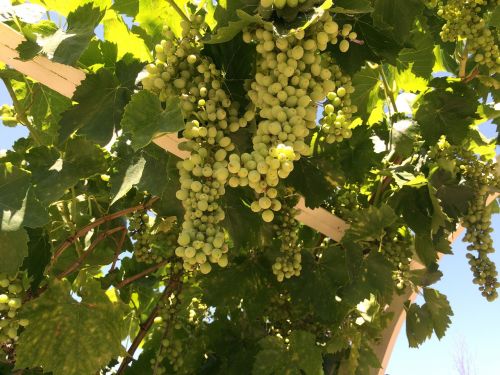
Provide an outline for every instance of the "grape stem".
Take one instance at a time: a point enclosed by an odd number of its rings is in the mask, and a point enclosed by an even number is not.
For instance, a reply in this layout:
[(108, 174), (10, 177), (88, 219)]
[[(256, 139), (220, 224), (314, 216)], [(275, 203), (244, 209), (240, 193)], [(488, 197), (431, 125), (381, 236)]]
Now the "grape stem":
[(123, 280), (114, 287), (117, 289), (119, 289), (143, 277), (149, 274), (154, 272), (163, 266), (167, 264), (170, 260), (165, 260), (152, 266), (144, 270), (143, 271), (128, 278)]
[(43, 144), (39, 133), (37, 129), (32, 125), (27, 116), (21, 104), (18, 100), (14, 90), (9, 80), (1, 76), (1, 78), (12, 100), (15, 109), (17, 114), (17, 116), (21, 123), (27, 127), (33, 139), (37, 145)]
[(462, 52), (459, 68), (459, 78), (464, 79), (466, 76), (466, 67), (468, 59), (468, 48), (467, 44), (466, 44)]
[(190, 21), (189, 19), (184, 13), (181, 9), (175, 2), (175, 0), (167, 0), (167, 1), (174, 9), (186, 22), (190, 23)]
[(390, 101), (393, 107), (394, 112), (397, 113), (398, 111), (395, 98), (394, 93), (390, 87), (386, 76), (382, 66), (379, 66), (380, 76), (381, 74), (382, 82), (384, 87), (384, 91), (386, 95), (386, 96)]
[(127, 233), (127, 229), (123, 226), (120, 226), (100, 233), (85, 252), (80, 256), (78, 260), (73, 263), (70, 267), (57, 276), (58, 279), (61, 279), (66, 276), (70, 274), (80, 267), (85, 259), (93, 252), (99, 243), (103, 241), (106, 238), (120, 231), (123, 233)]
[(105, 223), (116, 219), (134, 212), (143, 210), (147, 209), (153, 205), (160, 197), (152, 197), (148, 202), (132, 207), (122, 210), (116, 212), (111, 214), (106, 215), (98, 219), (77, 231), (75, 234), (67, 238), (57, 249), (52, 256), (50, 264), (48, 270), (45, 272), (49, 272), (61, 254), (81, 237), (86, 235), (90, 231), (95, 228)]
[(145, 322), (142, 325), (141, 323), (139, 332), (133, 341), (127, 352), (127, 356), (124, 357), (115, 375), (122, 375), (126, 370), (130, 362), (133, 358), (135, 352), (153, 324), (154, 320), (158, 314), (160, 308), (160, 304), (164, 298), (173, 292), (180, 284), (180, 279), (179, 281), (180, 274), (174, 274), (171, 278), (168, 284), (165, 288), (156, 305), (153, 309)]

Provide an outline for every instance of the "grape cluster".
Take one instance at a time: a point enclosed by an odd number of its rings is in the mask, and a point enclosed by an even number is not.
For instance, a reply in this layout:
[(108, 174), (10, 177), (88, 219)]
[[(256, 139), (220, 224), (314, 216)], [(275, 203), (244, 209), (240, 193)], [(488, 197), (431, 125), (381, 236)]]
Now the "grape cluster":
[(403, 289), (407, 283), (409, 277), (410, 265), (413, 254), (413, 238), (409, 233), (408, 229), (404, 227), (400, 228), (392, 228), (388, 229), (380, 247), (382, 254), (393, 266), (395, 270), (392, 277), (395, 282), (398, 289)]
[(22, 274), (12, 277), (8, 277), (4, 274), (0, 274), (0, 346), (12, 343), (17, 340), (19, 327), (24, 327), (28, 325), (29, 321), (25, 319), (19, 319), (18, 312), (22, 305), (22, 302), (25, 290), (22, 281)]
[(192, 15), (190, 23), (182, 22), (182, 37), (177, 39), (171, 30), (165, 29), (165, 39), (156, 48), (156, 62), (147, 67), (148, 74), (142, 81), (144, 88), (157, 92), (162, 102), (173, 95), (181, 98), (181, 105), (186, 123), (183, 135), (187, 140), (184, 147), (190, 151), (190, 157), (178, 163), (181, 187), (176, 195), (185, 208), (184, 222), (178, 240), (176, 255), (183, 258), (185, 270), (193, 270), (198, 266), (202, 273), (209, 273), (213, 262), (224, 268), (228, 262), (224, 231), (220, 223), (226, 217), (219, 203), (225, 192), (225, 186), (229, 177), (227, 154), (235, 149), (230, 136), (253, 119), (253, 111), (247, 111), (243, 117), (239, 117), (238, 108), (223, 89), (223, 75), (208, 59), (200, 55), (202, 31), (207, 27), (201, 15)]
[(301, 263), (302, 258), (301, 253), (302, 248), (299, 237), (299, 223), (295, 218), (299, 211), (293, 207), (297, 200), (295, 195), (288, 195), (287, 200), (284, 205), (273, 225), (276, 234), (276, 238), (281, 241), (281, 247), (280, 249), (281, 255), (277, 257), (272, 267), (273, 272), (276, 276), (278, 281), (281, 282), (286, 278), (290, 278), (293, 276), (299, 276), (302, 268)]
[(268, 24), (243, 32), (244, 42), (256, 44), (257, 59), (255, 79), (250, 85), (248, 95), (258, 115), (257, 130), (252, 139), (253, 151), (240, 155), (230, 155), (229, 171), (231, 175), (229, 182), (230, 186), (249, 186), (258, 194), (258, 198), (252, 205), (253, 211), (260, 212), (264, 221), (269, 222), (273, 220), (275, 212), (280, 210), (281, 205), (276, 197), (276, 187), (281, 179), (287, 178), (294, 168), (294, 162), (311, 153), (305, 139), (316, 126), (317, 103), (323, 101), (328, 93), (333, 92), (336, 88), (335, 77), (329, 67), (329, 60), (322, 58), (321, 52), (326, 50), (329, 43), (338, 44), (339, 27), (329, 13), (325, 13), (317, 22), (305, 30), (301, 29), (294, 30), (287, 36), (278, 37), (273, 34), (272, 26)]
[[(309, 0), (260, 0), (260, 5), (265, 8), (275, 7), (277, 9), (284, 9), (285, 7), (294, 8), (303, 5), (307, 3), (308, 4), (312, 2)], [(313, 5), (319, 1), (315, 1), (309, 5)]]
[(352, 133), (350, 127), (353, 114), (357, 112), (357, 107), (351, 103), (350, 94), (354, 92), (350, 76), (343, 73), (339, 66), (331, 62), (330, 69), (332, 73), (332, 77), (335, 78), (335, 83), (336, 89), (327, 94), (327, 100), (324, 105), (323, 116), (319, 123), (322, 125), (322, 131), (326, 134), (325, 139), (327, 143), (331, 143), (340, 142), (351, 137)]
[(500, 73), (500, 53), (498, 43), (498, 35), (496, 29), (492, 29), (487, 23), (488, 12), (493, 11), (500, 3), (498, 0), (449, 0), (445, 1), (432, 2), (430, 5), (437, 4), (438, 8), (438, 15), (443, 18), (446, 22), (441, 31), (441, 37), (444, 42), (453, 42), (463, 39), (467, 39), (467, 45), (468, 53), (474, 55), (474, 61), (479, 64), (486, 66), (491, 74)]
[(483, 162), (478, 159), (471, 153), (467, 153), (464, 158), (464, 162), (460, 167), (461, 171), (474, 191), (474, 197), (469, 204), (467, 213), (463, 220), (463, 225), (466, 229), (466, 233), (464, 237), (464, 242), (469, 242), (468, 251), (477, 251), (477, 256), (470, 253), (466, 254), (474, 276), (473, 282), (478, 285), (482, 295), (490, 301), (495, 300), (498, 296), (497, 290), (500, 286), (497, 278), (498, 274), (496, 267), (488, 255), (495, 251), (491, 234), (493, 230), (491, 227), (491, 207), (486, 207), (486, 201), (490, 191), (490, 187), (500, 188), (500, 177), (496, 170), (496, 164), (490, 161)]
[(178, 340), (173, 339), (172, 334), (172, 330), (181, 328), (180, 324), (175, 322), (178, 309), (181, 302), (181, 296), (177, 293), (173, 293), (160, 301), (160, 306), (158, 315), (154, 321), (158, 329), (164, 332), (161, 339), (161, 344), (156, 353), (156, 356), (151, 361), (152, 370), (154, 375), (166, 374), (166, 369), (162, 366), (162, 362), (166, 359), (170, 362), (175, 372), (178, 373), (183, 364), (182, 349), (182, 343)]
[(162, 260), (161, 256), (152, 251), (152, 247), (151, 245), (152, 239), (150, 217), (147, 213), (135, 212), (129, 218), (129, 222), (128, 229), (131, 234), (131, 237), (133, 241), (134, 251), (134, 256), (138, 262), (143, 262), (149, 264), (163, 261)]

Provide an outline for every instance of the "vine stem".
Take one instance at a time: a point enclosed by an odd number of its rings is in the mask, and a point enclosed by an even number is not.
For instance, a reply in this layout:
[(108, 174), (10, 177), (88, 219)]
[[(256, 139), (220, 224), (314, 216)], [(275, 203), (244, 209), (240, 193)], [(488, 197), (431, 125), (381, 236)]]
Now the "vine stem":
[(120, 231), (126, 233), (127, 229), (123, 226), (118, 227), (114, 228), (101, 233), (98, 236), (92, 243), (87, 250), (80, 256), (78, 260), (71, 265), (67, 269), (57, 276), (58, 279), (61, 279), (66, 276), (70, 274), (80, 267), (85, 259), (93, 252), (99, 243), (103, 241), (106, 238)]
[(135, 352), (151, 327), (155, 319), (158, 314), (162, 300), (176, 289), (180, 284), (179, 280), (180, 274), (177, 275), (172, 275), (168, 285), (166, 287), (156, 305), (153, 309), (145, 322), (142, 325), (141, 323), (139, 332), (133, 341), (127, 352), (127, 356), (123, 358), (123, 359), (115, 375), (123, 375), (128, 365), (132, 359)]
[(130, 207), (102, 217), (98, 219), (77, 231), (75, 234), (67, 238), (57, 249), (52, 256), (48, 271), (47, 272), (51, 269), (55, 262), (68, 247), (69, 247), (79, 238), (86, 235), (91, 230), (105, 223), (134, 212), (147, 209), (159, 199), (159, 197), (152, 197), (148, 202), (132, 207)]
[(175, 0), (167, 0), (167, 1), (174, 9), (186, 22), (190, 23), (190, 21), (189, 19), (181, 9), (175, 2)]
[(396, 101), (394, 95), (394, 93), (390, 87), (387, 78), (383, 69), (382, 66), (379, 66), (379, 70), (381, 75), (382, 81), (386, 95), (389, 99), (393, 107), (394, 111), (394, 112), (398, 112)]
[(15, 109), (18, 115), (20, 122), (25, 125), (28, 129), (36, 144), (39, 145), (43, 144), (43, 143), (38, 133), (37, 129), (33, 127), (19, 101), (11, 84), (9, 80), (1, 76), (1, 78), (12, 100)]
[(117, 289), (119, 289), (143, 277), (149, 274), (154, 272), (159, 269), (163, 266), (167, 264), (170, 260), (165, 260), (148, 268), (139, 273), (132, 276), (128, 278), (123, 280), (114, 287)]
[(464, 79), (466, 76), (466, 67), (468, 59), (468, 48), (467, 44), (466, 44), (462, 52), (459, 68), (459, 78)]

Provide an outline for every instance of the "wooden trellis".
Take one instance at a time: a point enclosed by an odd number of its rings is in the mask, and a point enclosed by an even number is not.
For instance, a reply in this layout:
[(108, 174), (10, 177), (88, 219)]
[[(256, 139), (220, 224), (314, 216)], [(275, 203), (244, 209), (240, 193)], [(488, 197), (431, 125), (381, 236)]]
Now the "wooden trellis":
[[(15, 48), (26, 39), (19, 33), (8, 26), (0, 22), (0, 60), (12, 68), (28, 76), (67, 97), (71, 98), (74, 92), (85, 76), (84, 72), (76, 68), (54, 62), (40, 55), (29, 61), (18, 60), (19, 55)], [(381, 369), (372, 371), (371, 375), (384, 375), (390, 357), (405, 318), (404, 302), (408, 300), (415, 301), (417, 293), (409, 291), (401, 295), (394, 295), (393, 301), (390, 306), (386, 306), (386, 310), (394, 313), (394, 317), (383, 332), (380, 342), (373, 348), (382, 365)], [(296, 207), (299, 211), (297, 219), (304, 224), (336, 241), (340, 241), (349, 226), (346, 222), (322, 208), (311, 209), (307, 207), (302, 197)], [(154, 143), (171, 153), (183, 159), (187, 157), (189, 153), (178, 148), (180, 140), (175, 134), (168, 134), (154, 139)], [(457, 239), (464, 228), (460, 227), (449, 237), (450, 243)], [(423, 267), (419, 262), (413, 261), (411, 267), (414, 269)], [(499, 196), (498, 194), (493, 194), (488, 199), (487, 205)]]

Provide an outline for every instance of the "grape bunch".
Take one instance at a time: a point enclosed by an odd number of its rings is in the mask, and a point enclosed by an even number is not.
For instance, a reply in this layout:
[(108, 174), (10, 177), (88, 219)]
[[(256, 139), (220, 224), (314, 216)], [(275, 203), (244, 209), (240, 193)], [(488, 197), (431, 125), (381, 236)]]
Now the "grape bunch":
[(317, 3), (319, 3), (319, 1), (315, 1), (311, 2), (310, 0), (260, 0), (260, 4), (263, 8), (267, 8), (274, 7), (277, 9), (282, 9), (286, 7), (293, 8), (295, 8), (303, 5), (307, 5), (311, 6)]
[(473, 188), (474, 196), (470, 202), (467, 213), (463, 220), (463, 225), (466, 229), (466, 233), (463, 240), (471, 244), (467, 247), (469, 251), (477, 251), (477, 256), (468, 252), (467, 257), (474, 277), (473, 282), (478, 285), (483, 296), (490, 301), (495, 300), (498, 296), (497, 290), (500, 286), (498, 279), (498, 274), (494, 262), (489, 258), (489, 254), (494, 252), (491, 223), (491, 207), (486, 207), (486, 201), (490, 192), (490, 188), (500, 189), (500, 177), (496, 169), (496, 163), (489, 161), (483, 162), (476, 157), (471, 152), (467, 152), (464, 156), (463, 163), (460, 167), (462, 174), (466, 179), (469, 185)]
[(437, 14), (446, 21), (440, 34), (443, 41), (448, 42), (455, 42), (466, 38), (467, 52), (474, 56), (474, 61), (478, 64), (486, 67), (491, 75), (495, 74), (500, 72), (500, 53), (498, 43), (498, 34), (495, 28), (488, 26), (487, 22), (489, 15), (500, 3), (498, 0), (449, 0), (445, 1), (432, 2), (430, 5), (436, 4), (438, 8)]
[(131, 237), (133, 241), (134, 255), (138, 262), (141, 262), (149, 264), (160, 262), (163, 260), (161, 256), (153, 251), (151, 246), (152, 240), (150, 217), (147, 213), (139, 212), (134, 212), (129, 218), (129, 222), (128, 229), (131, 234)]
[(413, 238), (406, 227), (400, 228), (388, 228), (380, 246), (382, 255), (392, 264), (395, 270), (392, 277), (395, 282), (398, 289), (402, 289), (407, 285), (409, 276), (410, 265), (413, 255), (413, 251), (414, 243)]
[(352, 133), (350, 127), (353, 114), (357, 112), (357, 107), (351, 103), (350, 94), (354, 92), (350, 76), (343, 73), (340, 67), (332, 62), (330, 66), (335, 82), (336, 89), (327, 94), (327, 100), (324, 105), (323, 116), (320, 121), (322, 131), (326, 134), (325, 139), (327, 143), (331, 143), (340, 142), (351, 137)]
[(278, 281), (280, 282), (293, 276), (299, 276), (302, 268), (301, 263), (302, 258), (301, 255), (302, 245), (299, 238), (299, 233), (300, 224), (295, 218), (299, 211), (294, 207), (298, 200), (296, 195), (292, 194), (288, 194), (284, 205), (273, 225), (276, 234), (276, 238), (281, 241), (280, 256), (277, 257), (272, 267), (273, 272), (276, 276)]
[(179, 171), (181, 188), (175, 195), (182, 203), (185, 210), (184, 220), (175, 253), (184, 260), (185, 270), (193, 270), (198, 267), (203, 274), (210, 272), (213, 262), (224, 268), (228, 263), (225, 233), (220, 223), (226, 216), (220, 204), (220, 199), (225, 193), (225, 186), (229, 177), (227, 156), (235, 147), (230, 136), (253, 119), (253, 111), (248, 111), (240, 119), (237, 104), (232, 101), (223, 88), (223, 75), (214, 64), (200, 54), (202, 33), (207, 27), (201, 15), (192, 15), (190, 23), (182, 22), (182, 36), (178, 39), (169, 28), (164, 31), (165, 38), (156, 48), (156, 62), (147, 67), (148, 74), (142, 81), (144, 88), (158, 93), (161, 101), (173, 96), (179, 97), (186, 124), (183, 134), (187, 140), (183, 147), (190, 151), (190, 157), (177, 163)]
[(28, 325), (29, 321), (25, 319), (19, 319), (18, 314), (19, 310), (22, 306), (25, 289), (23, 285), (22, 275), (20, 272), (17, 276), (11, 277), (4, 274), (0, 274), (0, 346), (10, 344), (16, 341), (18, 337), (18, 332), (20, 328)]
[(182, 349), (182, 344), (179, 340), (175, 340), (172, 336), (172, 330), (182, 328), (176, 320), (177, 313), (181, 302), (181, 297), (179, 293), (173, 293), (160, 301), (160, 306), (158, 315), (155, 319), (154, 322), (158, 330), (163, 330), (161, 341), (161, 344), (156, 353), (156, 356), (151, 361), (152, 370), (154, 375), (159, 375), (167, 373), (165, 367), (163, 367), (162, 363), (166, 358), (172, 366), (175, 372), (178, 373), (183, 364)]
[(244, 42), (256, 44), (257, 59), (255, 79), (251, 82), (248, 94), (258, 116), (257, 129), (252, 139), (253, 151), (240, 155), (229, 155), (230, 186), (250, 186), (259, 196), (252, 205), (253, 211), (260, 212), (264, 221), (272, 222), (275, 212), (280, 210), (281, 206), (276, 196), (276, 188), (281, 180), (287, 178), (294, 168), (294, 162), (311, 153), (305, 141), (311, 130), (316, 128), (317, 103), (323, 101), (327, 94), (335, 90), (337, 77), (333, 76), (328, 59), (323, 58), (321, 52), (326, 50), (329, 43), (334, 44), (338, 43), (339, 27), (329, 13), (325, 13), (317, 22), (306, 29), (293, 30), (288, 36), (277, 37), (268, 23), (253, 30), (246, 30), (243, 34)]

